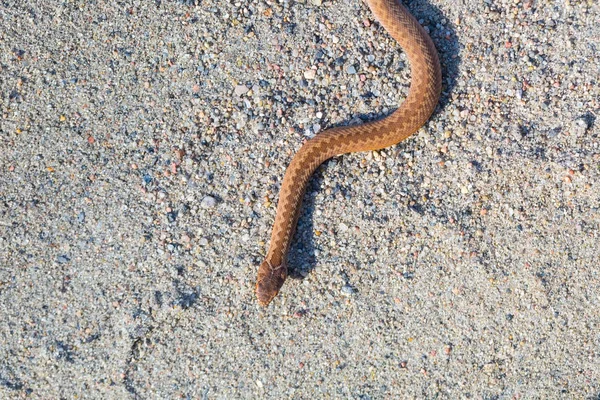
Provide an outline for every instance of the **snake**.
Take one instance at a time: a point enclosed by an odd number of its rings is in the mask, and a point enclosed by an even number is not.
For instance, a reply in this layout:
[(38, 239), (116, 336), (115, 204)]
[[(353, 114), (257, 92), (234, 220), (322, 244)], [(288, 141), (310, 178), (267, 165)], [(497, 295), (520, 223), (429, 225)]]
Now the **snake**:
[(288, 276), (287, 254), (295, 231), (307, 185), (312, 174), (326, 159), (348, 153), (379, 150), (399, 143), (421, 128), (430, 117), (435, 109), (441, 94), (442, 79), (440, 62), (434, 43), (426, 31), (399, 0), (365, 0), (368, 6), (378, 22), (397, 42), (405, 53), (411, 69), (411, 81), (408, 94), (405, 99), (394, 112), (382, 119), (352, 126), (341, 126), (328, 129), (323, 131), (304, 143), (293, 157), (284, 175), (280, 190), (278, 203), (268, 251), (264, 260), (259, 266), (256, 283), (256, 295), (260, 306), (267, 306), (278, 294)]

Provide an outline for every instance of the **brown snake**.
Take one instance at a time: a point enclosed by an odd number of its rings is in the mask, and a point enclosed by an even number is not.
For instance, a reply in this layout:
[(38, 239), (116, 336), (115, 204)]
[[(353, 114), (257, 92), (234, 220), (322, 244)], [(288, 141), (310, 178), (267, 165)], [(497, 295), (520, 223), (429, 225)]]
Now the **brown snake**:
[(411, 69), (411, 84), (407, 98), (395, 112), (384, 119), (355, 126), (338, 127), (326, 130), (305, 143), (295, 155), (286, 171), (280, 191), (279, 200), (268, 253), (258, 270), (256, 293), (259, 303), (265, 307), (278, 293), (288, 275), (287, 254), (296, 226), (303, 197), (309, 178), (319, 165), (333, 156), (353, 152), (378, 150), (398, 143), (413, 134), (424, 124), (434, 111), (441, 92), (441, 70), (437, 52), (431, 39), (424, 29), (398, 0), (365, 0), (379, 22), (400, 45), (408, 57)]

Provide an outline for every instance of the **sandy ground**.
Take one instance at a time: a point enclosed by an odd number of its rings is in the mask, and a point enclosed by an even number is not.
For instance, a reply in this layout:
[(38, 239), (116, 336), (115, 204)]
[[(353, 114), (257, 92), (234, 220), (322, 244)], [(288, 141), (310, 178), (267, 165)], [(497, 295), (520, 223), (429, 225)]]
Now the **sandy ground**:
[(441, 56), (445, 84), (440, 104), (430, 121), (409, 140), (383, 151), (342, 156), (323, 164), (312, 180), (289, 259), (294, 276), (268, 309), (258, 307), (253, 293), (256, 270), (266, 251), (284, 168), (305, 139), (328, 127), (369, 120), (391, 113), (407, 93), (411, 73), (406, 58), (359, 0), (143, 1), (18, 1), (0, 4), (0, 398), (66, 399), (407, 398), (541, 399), (600, 398), (600, 88), (600, 6), (593, 0), (410, 1), (409, 9), (431, 33)]

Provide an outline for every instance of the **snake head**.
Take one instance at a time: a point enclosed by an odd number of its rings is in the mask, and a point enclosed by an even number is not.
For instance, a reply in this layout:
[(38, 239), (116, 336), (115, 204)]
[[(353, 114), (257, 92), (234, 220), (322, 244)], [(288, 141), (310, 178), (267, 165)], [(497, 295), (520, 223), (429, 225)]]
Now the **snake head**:
[(278, 293), (288, 275), (288, 269), (285, 262), (278, 266), (274, 266), (266, 259), (260, 266), (258, 272), (256, 288), (256, 294), (260, 305), (267, 306)]

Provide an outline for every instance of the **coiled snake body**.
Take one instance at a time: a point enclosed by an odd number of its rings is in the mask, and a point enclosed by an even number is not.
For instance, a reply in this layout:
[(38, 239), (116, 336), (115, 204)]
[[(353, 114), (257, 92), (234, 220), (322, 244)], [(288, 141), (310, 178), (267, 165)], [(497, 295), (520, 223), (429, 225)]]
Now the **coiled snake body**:
[(411, 84), (407, 98), (395, 112), (384, 119), (355, 126), (339, 127), (326, 130), (305, 143), (295, 155), (286, 171), (280, 191), (279, 200), (268, 253), (258, 270), (256, 293), (260, 305), (268, 305), (279, 291), (288, 275), (287, 254), (295, 229), (304, 193), (310, 176), (322, 162), (334, 156), (351, 152), (378, 150), (398, 143), (417, 131), (433, 113), (441, 93), (441, 71), (438, 56), (432, 40), (423, 28), (398, 0), (365, 0), (379, 22), (400, 45), (407, 55), (411, 69)]

